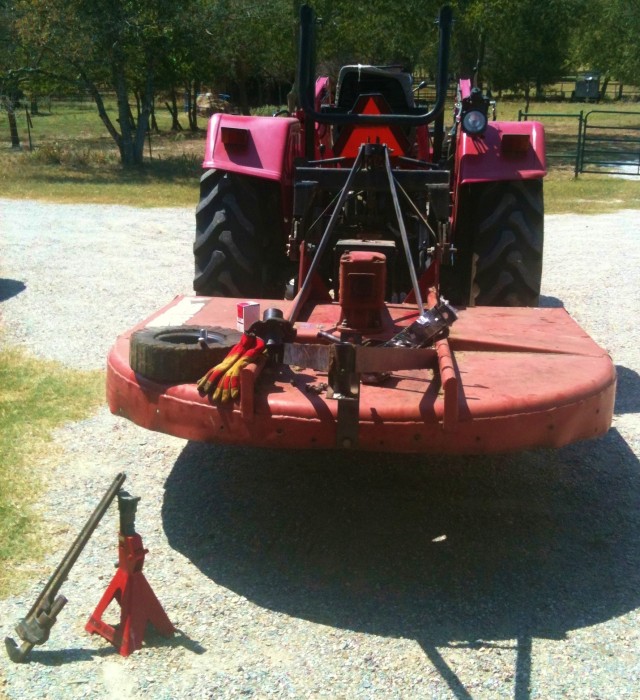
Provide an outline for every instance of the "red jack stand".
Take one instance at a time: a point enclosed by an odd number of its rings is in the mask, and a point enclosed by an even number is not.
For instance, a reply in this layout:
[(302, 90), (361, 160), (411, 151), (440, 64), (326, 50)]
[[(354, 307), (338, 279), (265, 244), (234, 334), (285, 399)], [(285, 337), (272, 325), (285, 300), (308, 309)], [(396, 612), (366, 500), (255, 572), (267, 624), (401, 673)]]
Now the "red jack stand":
[[(123, 657), (141, 648), (146, 628), (148, 622), (152, 623), (156, 630), (164, 636), (171, 636), (175, 630), (145, 577), (142, 571), (145, 555), (148, 550), (144, 549), (141, 536), (135, 532), (135, 512), (140, 498), (135, 498), (122, 490), (118, 495), (118, 503), (120, 514), (120, 523), (118, 568), (111, 582), (85, 626), (86, 631), (99, 634), (116, 646)], [(120, 624), (114, 627), (104, 622), (101, 617), (114, 598), (121, 606)]]

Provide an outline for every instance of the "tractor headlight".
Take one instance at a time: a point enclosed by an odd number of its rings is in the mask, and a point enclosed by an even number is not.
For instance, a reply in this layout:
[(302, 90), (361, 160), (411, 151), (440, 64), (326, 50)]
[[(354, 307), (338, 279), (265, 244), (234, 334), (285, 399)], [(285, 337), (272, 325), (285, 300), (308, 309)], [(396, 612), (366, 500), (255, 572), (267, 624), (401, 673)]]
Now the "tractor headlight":
[(487, 116), (481, 110), (471, 110), (464, 115), (462, 119), (462, 129), (468, 134), (473, 136), (481, 134), (484, 132), (487, 126)]

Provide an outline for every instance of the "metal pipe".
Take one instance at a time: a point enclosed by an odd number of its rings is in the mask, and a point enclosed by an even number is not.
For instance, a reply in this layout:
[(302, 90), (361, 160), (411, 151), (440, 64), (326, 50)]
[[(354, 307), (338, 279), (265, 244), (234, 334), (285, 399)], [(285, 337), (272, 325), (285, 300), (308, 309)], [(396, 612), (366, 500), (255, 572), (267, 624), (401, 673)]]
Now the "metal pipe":
[(409, 245), (408, 237), (404, 223), (389, 157), (388, 147), (384, 146), (385, 160), (385, 166), (388, 178), (391, 195), (403, 245), (416, 302), (418, 306), (420, 314), (423, 314), (423, 303), (413, 261)]

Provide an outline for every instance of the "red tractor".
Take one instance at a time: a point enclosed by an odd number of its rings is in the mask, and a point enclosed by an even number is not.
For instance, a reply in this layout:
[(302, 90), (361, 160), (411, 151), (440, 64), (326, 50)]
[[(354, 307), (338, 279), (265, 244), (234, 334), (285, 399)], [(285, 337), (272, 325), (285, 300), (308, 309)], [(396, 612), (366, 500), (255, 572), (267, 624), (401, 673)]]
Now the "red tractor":
[[(445, 9), (440, 16), (440, 46), (436, 102), (429, 111), (415, 105), (411, 75), (396, 68), (352, 65), (340, 69), (334, 99), (330, 77), (315, 78), (313, 62), (314, 11), (304, 6), (301, 15), (301, 44), (298, 83), (302, 108), (291, 118), (214, 116), (209, 125), (199, 205), (196, 216), (194, 291), (201, 295), (283, 297), (288, 278), (294, 278), (288, 294), (295, 294), (301, 281), (301, 270), (291, 271), (291, 261), (305, 270), (335, 211), (337, 215), (326, 241), (325, 256), (317, 265), (318, 280), (338, 297), (340, 284), (336, 273), (342, 252), (352, 249), (378, 251), (387, 256), (387, 302), (400, 297), (412, 288), (411, 271), (421, 278), (423, 288), (439, 282), (443, 294), (456, 304), (530, 306), (537, 305), (542, 268), (543, 222), (542, 179), (546, 171), (542, 125), (534, 122), (488, 122), (488, 100), (467, 81), (461, 81), (454, 127), (445, 133), (443, 119), (448, 80), (447, 60), (451, 14)], [(353, 172), (345, 200), (339, 209), (334, 205)], [(409, 243), (410, 266), (403, 250), (403, 228)], [(392, 186), (384, 161), (388, 160)]]
[[(302, 448), (325, 447), (472, 453), (561, 444), (604, 433), (611, 423), (616, 376), (610, 358), (560, 309), (538, 309), (543, 254), (543, 178), (546, 172), (543, 128), (540, 123), (489, 121), (489, 100), (466, 79), (459, 82), (453, 125), (445, 131), (444, 119), (451, 17), (450, 7), (442, 8), (435, 103), (428, 109), (415, 103), (412, 76), (396, 67), (349, 65), (340, 70), (334, 90), (330, 77), (314, 77), (314, 11), (302, 6), (297, 111), (289, 116), (260, 117), (214, 114), (209, 123), (194, 246), (196, 297), (179, 298), (117, 341), (109, 360), (109, 399), (112, 410), (144, 426), (197, 440)], [(239, 302), (260, 302), (266, 312), (249, 330), (266, 352), (237, 372), (238, 399), (220, 404), (194, 383), (240, 340), (233, 332)]]

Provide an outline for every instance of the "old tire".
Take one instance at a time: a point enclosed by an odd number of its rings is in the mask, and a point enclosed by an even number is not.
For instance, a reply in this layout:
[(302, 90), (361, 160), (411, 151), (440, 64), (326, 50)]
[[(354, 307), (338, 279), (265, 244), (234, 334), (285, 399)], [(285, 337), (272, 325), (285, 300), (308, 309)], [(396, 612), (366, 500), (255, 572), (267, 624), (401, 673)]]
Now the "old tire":
[(279, 199), (273, 183), (263, 182), (256, 179), (217, 170), (208, 170), (202, 177), (200, 183), (200, 201), (196, 210), (196, 234), (194, 246), (195, 274), (193, 286), (197, 294), (208, 296), (231, 296), (244, 298), (282, 296), (278, 291), (279, 268), (283, 267), (284, 248), (282, 235), (277, 235), (279, 212)]
[(208, 333), (208, 348), (202, 348), (198, 342), (202, 327), (187, 325), (141, 329), (131, 334), (129, 358), (130, 365), (135, 372), (148, 379), (158, 382), (172, 384), (196, 382), (212, 367), (222, 361), (232, 347), (239, 342), (242, 334), (229, 328), (215, 327), (205, 327)]
[(472, 245), (473, 254), (471, 278), (471, 304), (487, 306), (537, 306), (540, 294), (544, 230), (544, 216), (542, 180), (524, 180), (483, 184), (475, 187), (475, 221)]

